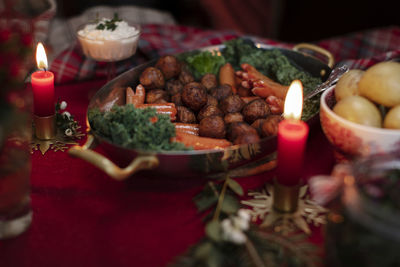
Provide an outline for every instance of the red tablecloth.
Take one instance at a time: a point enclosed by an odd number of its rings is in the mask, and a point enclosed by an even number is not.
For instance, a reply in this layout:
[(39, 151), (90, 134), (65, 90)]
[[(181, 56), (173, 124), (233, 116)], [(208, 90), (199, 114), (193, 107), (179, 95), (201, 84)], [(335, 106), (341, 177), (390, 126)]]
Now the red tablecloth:
[[(0, 242), (0, 266), (159, 266), (165, 266), (204, 235), (204, 227), (201, 214), (197, 214), (192, 197), (201, 190), (199, 183), (190, 180), (170, 181), (160, 177), (156, 179), (148, 179), (135, 175), (129, 183), (114, 181), (94, 167), (81, 160), (72, 158), (66, 153), (49, 151), (43, 157), (37, 150), (32, 156), (32, 203), (34, 215), (32, 225), (28, 231), (15, 239)], [(318, 125), (312, 129), (308, 148), (306, 172), (308, 176), (319, 173), (329, 173), (333, 163), (332, 152)], [(90, 92), (99, 88), (104, 81), (90, 82), (66, 85), (56, 87), (56, 95), (68, 102), (68, 109), (83, 126)], [(272, 177), (272, 172), (249, 177), (236, 179), (246, 190), (258, 188)]]
[[(78, 159), (72, 158), (66, 153), (49, 151), (43, 157), (37, 150), (32, 156), (32, 203), (34, 215), (32, 225), (28, 231), (16, 238), (0, 242), (0, 266), (69, 266), (164, 266), (171, 262), (204, 235), (204, 226), (192, 200), (193, 196), (201, 190), (201, 186), (190, 180), (171, 181), (163, 178), (149, 179), (136, 175), (127, 183), (114, 181), (94, 167)], [(91, 94), (105, 83), (103, 79), (84, 82), (65, 84), (56, 87), (56, 97), (69, 103), (67, 109), (84, 126), (86, 109)], [(311, 129), (308, 145), (305, 170), (307, 176), (329, 173), (334, 163), (332, 150), (318, 124)], [(181, 27), (174, 28), (158, 26), (153, 34), (143, 35), (142, 51), (149, 51), (153, 41), (168, 33), (169, 37), (187, 35), (186, 39), (195, 39), (192, 35), (211, 36), (216, 33), (198, 30), (190, 32), (187, 28)], [(253, 176), (236, 179), (246, 190), (258, 188), (273, 177), (274, 171)], [(343, 52), (349, 51), (344, 48), (346, 42), (339, 38), (320, 42), (326, 47), (342, 47)], [(321, 245), (321, 229), (314, 229), (310, 240)], [(385, 30), (395, 36), (399, 42), (400, 32), (398, 28)], [(381, 50), (376, 57), (388, 57), (387, 52)], [(64, 75), (59, 69), (55, 68), (56, 75)], [(164, 44), (159, 51), (166, 53)], [(211, 42), (218, 43), (222, 40), (218, 38)], [(149, 25), (148, 30), (155, 28)]]

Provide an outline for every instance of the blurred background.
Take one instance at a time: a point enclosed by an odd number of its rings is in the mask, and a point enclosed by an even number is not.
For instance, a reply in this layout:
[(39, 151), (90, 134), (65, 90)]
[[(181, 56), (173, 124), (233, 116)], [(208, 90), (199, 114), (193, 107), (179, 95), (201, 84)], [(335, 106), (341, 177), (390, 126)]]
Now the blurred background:
[(396, 0), (363, 0), (338, 0), (332, 1), (310, 0), (303, 1), (293, 0), (173, 0), (167, 1), (158, 0), (57, 0), (57, 18), (68, 18), (79, 15), (88, 8), (99, 5), (115, 6), (122, 5), (132, 5), (140, 7), (150, 8), (170, 13), (178, 24), (213, 29), (232, 29), (243, 33), (290, 42), (309, 42), (357, 31), (379, 27), (395, 25), (400, 25), (400, 17), (398, 11), (395, 7)]

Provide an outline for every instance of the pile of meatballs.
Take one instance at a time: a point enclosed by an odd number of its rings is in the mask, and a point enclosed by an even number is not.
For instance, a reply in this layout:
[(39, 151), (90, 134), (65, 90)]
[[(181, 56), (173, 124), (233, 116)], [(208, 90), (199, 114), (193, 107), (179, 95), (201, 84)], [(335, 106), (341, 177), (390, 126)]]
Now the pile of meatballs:
[(160, 58), (157, 62), (154, 67), (148, 67), (140, 74), (140, 83), (146, 88), (146, 95), (145, 102), (150, 104), (163, 103), (174, 103), (177, 109), (176, 122), (191, 124), (198, 124), (199, 132), (199, 136), (222, 139), (226, 139), (235, 144), (243, 144), (256, 143), (262, 138), (276, 134), (279, 121), (283, 118), (279, 115), (272, 115), (269, 106), (264, 99), (256, 97), (245, 97), (235, 93), (231, 86), (227, 84), (219, 84), (216, 75), (209, 73), (204, 75), (199, 82), (195, 80), (187, 65), (173, 56), (168, 55)]

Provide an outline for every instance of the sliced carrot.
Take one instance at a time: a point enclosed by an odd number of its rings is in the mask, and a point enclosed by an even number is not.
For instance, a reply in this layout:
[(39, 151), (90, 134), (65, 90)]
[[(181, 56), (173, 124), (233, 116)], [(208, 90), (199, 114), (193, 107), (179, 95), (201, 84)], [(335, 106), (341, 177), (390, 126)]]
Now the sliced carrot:
[(235, 76), (235, 72), (231, 64), (230, 63), (226, 63), (226, 64), (221, 67), (220, 66), (219, 77), (219, 84), (229, 84), (232, 88), (233, 93), (235, 94), (237, 93), (236, 86)]
[(196, 150), (205, 150), (214, 149), (223, 150), (223, 149), (232, 145), (232, 143), (225, 139), (219, 139), (204, 137), (202, 137), (178, 131), (177, 133), (176, 131), (176, 136), (175, 141), (178, 142), (182, 143), (187, 147), (191, 147)]
[(170, 116), (171, 120), (172, 121), (176, 120), (176, 117), (177, 111), (174, 103), (160, 103), (158, 104), (143, 104), (135, 105), (136, 108), (142, 108), (140, 109), (147, 108), (155, 108), (158, 114), (167, 114)]
[(174, 123), (176, 131), (177, 131), (194, 135), (199, 135), (199, 126), (198, 124), (180, 123)]

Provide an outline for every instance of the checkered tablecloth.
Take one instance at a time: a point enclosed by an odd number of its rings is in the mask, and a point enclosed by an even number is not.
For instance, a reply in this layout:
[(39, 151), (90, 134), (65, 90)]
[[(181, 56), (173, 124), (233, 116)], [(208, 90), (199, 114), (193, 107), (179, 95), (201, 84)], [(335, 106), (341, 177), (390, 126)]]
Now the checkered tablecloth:
[[(143, 25), (137, 53), (132, 57), (128, 59), (117, 63), (117, 73), (121, 73), (137, 65), (166, 54), (173, 54), (212, 45), (220, 44), (228, 40), (239, 37), (249, 38), (256, 42), (288, 48), (292, 47), (295, 44), (280, 42), (276, 40), (241, 35), (233, 31), (216, 31), (176, 25), (166, 25), (147, 24)], [(364, 69), (372, 65), (377, 62), (389, 60), (400, 60), (400, 27), (392, 27), (380, 28), (363, 31), (323, 40), (313, 43), (330, 51), (334, 56), (336, 62), (341, 64), (346, 63), (352, 68), (357, 68)], [(64, 83), (74, 81), (85, 80), (105, 77), (107, 72), (107, 67), (105, 63), (97, 62), (87, 58), (83, 54), (77, 40), (72, 45), (58, 55), (53, 61), (51, 65), (51, 70), (55, 73), (56, 83)]]

